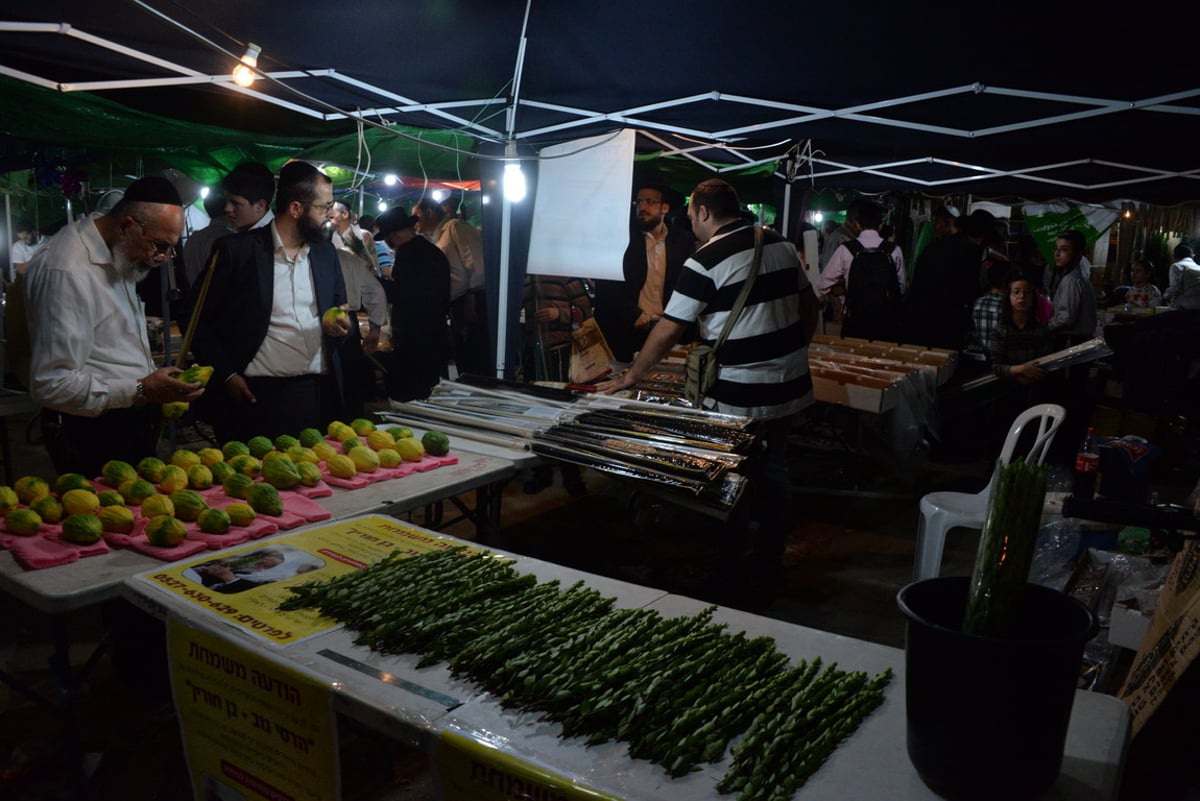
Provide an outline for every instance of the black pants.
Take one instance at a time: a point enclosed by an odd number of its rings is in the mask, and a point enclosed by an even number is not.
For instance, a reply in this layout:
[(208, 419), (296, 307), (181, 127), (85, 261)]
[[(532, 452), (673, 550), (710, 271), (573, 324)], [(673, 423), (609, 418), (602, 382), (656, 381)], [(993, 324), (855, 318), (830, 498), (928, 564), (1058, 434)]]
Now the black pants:
[(363, 416), (364, 402), (374, 398), (375, 373), (374, 367), (363, 348), (363, 342), (358, 324), (358, 314), (353, 313), (351, 331), (346, 340), (340, 348), (342, 364), (344, 415), (351, 419)]
[(291, 377), (246, 377), (246, 382), (257, 401), (253, 404), (234, 402), (226, 396), (224, 405), (213, 427), (221, 443), (232, 439), (245, 441), (255, 436), (266, 436), (272, 439), (281, 434), (297, 435), (302, 429), (312, 427), (323, 431), (328, 423), (340, 415), (339, 395), (333, 377), (325, 375), (306, 375)]
[(42, 413), (42, 426), (46, 446), (57, 473), (76, 472), (90, 478), (99, 476), (103, 464), (111, 459), (119, 459), (135, 465), (142, 458), (156, 454), (156, 436), (161, 415), (158, 405), (110, 410), (96, 417), (85, 417), (60, 413), (45, 409)]
[(495, 368), (491, 358), (486, 293), (482, 290), (471, 290), (453, 301), (451, 305), (451, 319), (453, 330), (454, 359), (459, 374), (469, 374), (495, 376)]

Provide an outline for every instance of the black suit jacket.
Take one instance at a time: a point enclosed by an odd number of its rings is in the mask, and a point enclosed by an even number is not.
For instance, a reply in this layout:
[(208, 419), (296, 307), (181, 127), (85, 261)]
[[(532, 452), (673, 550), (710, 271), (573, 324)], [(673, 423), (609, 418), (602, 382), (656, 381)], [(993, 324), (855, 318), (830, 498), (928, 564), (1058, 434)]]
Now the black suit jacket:
[[(193, 336), (192, 349), (198, 363), (214, 366), (211, 386), (220, 388), (233, 373), (242, 373), (258, 351), (267, 334), (273, 301), (274, 277), (274, 257), (271, 225), (225, 237), (215, 243), (212, 251), (218, 255), (212, 278)], [(329, 241), (310, 245), (309, 258), (319, 315), (326, 309), (347, 303), (345, 284), (333, 245)], [(324, 337), (331, 371), (340, 381), (340, 366), (336, 350), (341, 340)], [(189, 299), (189, 307), (195, 309), (203, 281), (203, 273)]]
[[(638, 297), (647, 275), (647, 259), (644, 233), (635, 227), (631, 232), (630, 242), (623, 256), (624, 283), (606, 282), (602, 287), (598, 281), (595, 316), (615, 357), (621, 361), (631, 361), (633, 351), (641, 348), (648, 331), (635, 329), (634, 325), (639, 316)], [(663, 304), (665, 309), (684, 263), (695, 249), (695, 240), (690, 230), (679, 227), (670, 227), (666, 237), (666, 266), (663, 288)]]

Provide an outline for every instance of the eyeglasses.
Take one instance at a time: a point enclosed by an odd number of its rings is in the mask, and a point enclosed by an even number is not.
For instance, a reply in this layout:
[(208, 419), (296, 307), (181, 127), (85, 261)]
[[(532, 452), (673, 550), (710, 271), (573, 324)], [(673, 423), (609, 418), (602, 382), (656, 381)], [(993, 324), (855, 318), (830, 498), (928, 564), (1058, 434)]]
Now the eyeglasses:
[[(170, 243), (163, 240), (157, 240), (151, 239), (150, 242), (154, 249), (156, 258), (160, 256), (169, 259), (173, 259), (176, 254), (174, 246)], [(144, 222), (134, 217), (129, 217), (140, 226), (144, 237), (146, 236), (146, 226)]]
[(306, 203), (304, 205), (310, 208), (318, 209), (323, 213), (328, 214), (331, 209), (337, 204), (337, 201), (332, 201), (326, 204)]
[(644, 206), (657, 206), (662, 205), (663, 201), (647, 198), (639, 198), (632, 202), (633, 207)]

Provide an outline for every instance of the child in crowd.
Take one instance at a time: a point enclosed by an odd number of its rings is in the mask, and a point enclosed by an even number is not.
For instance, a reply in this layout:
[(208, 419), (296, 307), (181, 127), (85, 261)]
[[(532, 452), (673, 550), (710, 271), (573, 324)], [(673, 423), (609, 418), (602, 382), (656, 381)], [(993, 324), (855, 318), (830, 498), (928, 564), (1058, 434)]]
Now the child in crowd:
[(1027, 272), (1016, 266), (1008, 275), (999, 321), (992, 332), (989, 344), (989, 361), (994, 374), (1001, 378), (1010, 378), (1021, 384), (1032, 384), (1042, 380), (1045, 372), (1031, 361), (1050, 352), (1051, 342), (1048, 327), (1037, 319), (1036, 310), (1038, 291)]
[(1150, 280), (1153, 268), (1151, 264), (1144, 259), (1136, 259), (1130, 267), (1130, 275), (1131, 287), (1126, 295), (1125, 300), (1127, 305), (1136, 308), (1153, 308), (1162, 304), (1162, 293)]
[(1046, 323), (1038, 319), (1037, 307), (1040, 292), (1029, 267), (1013, 266), (1006, 275), (999, 316), (989, 340), (988, 359), (992, 372), (1001, 379), (1001, 390), (993, 400), (984, 417), (980, 419), (983, 436), (993, 454), (999, 452), (1009, 427), (1016, 416), (1035, 403), (1042, 402), (1047, 393), (1046, 372), (1032, 360), (1051, 352), (1052, 346), (1051, 336)]
[(992, 334), (1000, 319), (1006, 290), (1007, 277), (1012, 268), (1007, 262), (998, 261), (988, 266), (986, 273), (988, 285), (988, 293), (975, 300), (972, 313), (973, 325), (973, 335), (970, 346), (971, 350), (987, 355), (989, 351)]

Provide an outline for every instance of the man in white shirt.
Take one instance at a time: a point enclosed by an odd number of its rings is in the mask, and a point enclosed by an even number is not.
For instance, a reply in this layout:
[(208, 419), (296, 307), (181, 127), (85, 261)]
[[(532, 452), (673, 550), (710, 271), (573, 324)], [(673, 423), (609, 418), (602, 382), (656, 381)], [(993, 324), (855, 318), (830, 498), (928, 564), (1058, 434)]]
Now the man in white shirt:
[(10, 262), (12, 266), (12, 275), (5, 277), (10, 280), (17, 275), (23, 275), (27, 270), (29, 262), (34, 254), (46, 244), (48, 240), (40, 235), (39, 231), (29, 221), (19, 221), (16, 228), (17, 240), (12, 246)]
[(109, 214), (94, 214), (65, 227), (31, 260), (24, 297), (30, 337), (30, 394), (45, 410), (46, 442), (57, 471), (96, 476), (105, 461), (118, 458), (133, 463), (155, 452), (155, 436), (160, 414), (155, 406), (170, 401), (191, 401), (203, 393), (198, 384), (180, 382), (177, 367), (156, 368), (152, 357), (144, 312), (136, 292), (136, 284), (172, 256), (183, 225), (183, 205), (176, 189), (165, 178), (149, 177), (134, 182)]
[[(629, 363), (645, 342), (649, 333), (662, 317), (684, 265), (695, 249), (695, 239), (688, 227), (671, 225), (667, 218), (675, 207), (682, 203), (682, 196), (665, 186), (644, 181), (638, 188), (633, 202), (635, 219), (629, 243), (622, 257), (623, 282), (606, 282), (597, 285), (597, 318), (616, 360)], [(686, 342), (695, 332), (687, 331), (681, 337)]]
[(351, 326), (347, 316), (323, 318), (332, 307), (346, 307), (346, 286), (331, 241), (332, 181), (311, 164), (293, 160), (280, 170), (274, 220), (267, 226), (219, 239), (213, 249), (216, 257), (210, 285), (202, 308), (196, 306), (197, 292), (193, 290), (191, 304), (199, 318), (195, 326), (193, 351), (198, 361), (213, 366), (211, 399), (203, 410), (221, 440), (294, 434), (307, 427), (324, 428), (341, 410), (340, 344)]
[(368, 231), (354, 223), (349, 206), (341, 200), (335, 200), (332, 219), (334, 227), (333, 242), (336, 248), (346, 250), (359, 256), (367, 261), (373, 273), (379, 275), (379, 269), (373, 235)]
[(1193, 259), (1194, 252), (1189, 246), (1179, 245), (1174, 250), (1173, 254), (1176, 261), (1170, 266), (1168, 288), (1163, 295), (1164, 301), (1173, 302), (1179, 309), (1200, 310), (1200, 265)]

